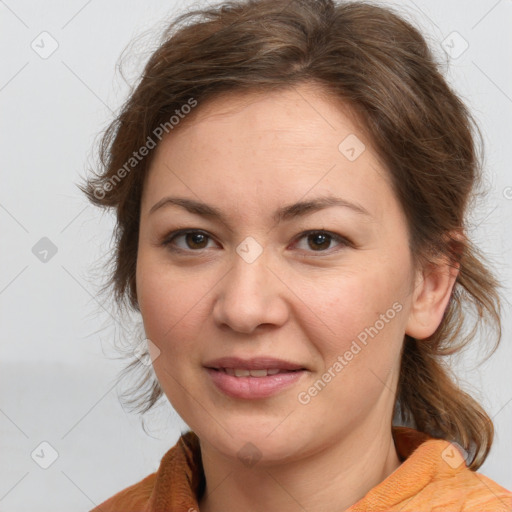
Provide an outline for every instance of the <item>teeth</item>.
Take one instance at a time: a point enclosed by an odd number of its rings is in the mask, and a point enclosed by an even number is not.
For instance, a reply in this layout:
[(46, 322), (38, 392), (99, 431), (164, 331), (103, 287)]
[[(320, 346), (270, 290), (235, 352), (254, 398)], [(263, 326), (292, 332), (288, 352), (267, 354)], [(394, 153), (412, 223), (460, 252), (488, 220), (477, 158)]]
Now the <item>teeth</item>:
[(274, 369), (266, 369), (252, 370), (242, 369), (224, 368), (223, 371), (229, 375), (239, 377), (246, 377), (250, 376), (255, 377), (264, 377), (268, 375), (275, 375), (281, 372), (287, 372), (287, 370), (281, 370), (276, 368)]

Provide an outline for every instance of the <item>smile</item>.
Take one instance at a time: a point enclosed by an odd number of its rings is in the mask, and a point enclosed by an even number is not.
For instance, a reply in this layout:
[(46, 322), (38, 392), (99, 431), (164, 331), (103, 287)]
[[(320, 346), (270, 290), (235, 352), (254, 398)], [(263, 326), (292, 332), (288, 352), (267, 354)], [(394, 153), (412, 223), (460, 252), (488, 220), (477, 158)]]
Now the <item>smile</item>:
[(250, 370), (243, 368), (219, 368), (218, 370), (226, 373), (229, 375), (237, 377), (249, 377), (247, 376), (256, 377), (265, 377), (269, 375), (275, 375), (281, 373), (287, 373), (291, 371), (298, 371), (296, 370), (289, 370), (274, 368), (270, 369), (266, 369)]
[(299, 382), (308, 373), (305, 369), (295, 370), (282, 370), (277, 368), (252, 370), (235, 368), (205, 368), (215, 388), (231, 398), (243, 399), (247, 400), (268, 398), (281, 392)]

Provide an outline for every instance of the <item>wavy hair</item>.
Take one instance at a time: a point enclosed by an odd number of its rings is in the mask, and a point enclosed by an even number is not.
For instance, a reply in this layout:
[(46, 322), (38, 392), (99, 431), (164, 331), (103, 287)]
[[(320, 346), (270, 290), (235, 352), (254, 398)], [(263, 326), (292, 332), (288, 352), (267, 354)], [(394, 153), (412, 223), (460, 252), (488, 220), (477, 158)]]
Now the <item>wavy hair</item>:
[[(393, 10), (365, 2), (335, 2), (331, 0), (239, 0), (188, 11), (176, 16), (166, 27), (158, 45), (117, 116), (104, 131), (98, 151), (100, 169), (78, 186), (95, 206), (115, 209), (116, 223), (110, 273), (102, 291), (111, 290), (117, 306), (139, 313), (135, 280), (142, 187), (154, 150), (135, 162), (129, 159), (164, 127), (168, 133), (173, 127), (171, 117), (185, 111), (184, 106), (196, 100), (196, 110), (179, 121), (187, 124), (206, 101), (230, 92), (283, 90), (304, 83), (320, 84), (328, 99), (351, 107), (388, 171), (397, 198), (408, 220), (409, 243), (415, 266), (425, 265), (441, 253), (460, 269), (445, 314), (436, 332), (424, 341), (405, 336), (396, 401), (398, 420), (434, 437), (458, 442), (471, 456), (467, 466), (476, 471), (487, 457), (494, 435), (493, 423), (481, 405), (457, 384), (446, 360), (475, 338), (484, 321), (496, 330), (495, 351), (501, 338), (500, 301), (498, 283), (479, 249), (468, 239), (466, 221), (470, 204), (475, 197), (482, 178), (482, 137), (473, 116), (444, 78), (440, 66), (420, 31)], [(144, 414), (164, 395), (150, 365), (128, 400)], [(137, 357), (124, 369), (126, 373), (143, 366)], [(468, 332), (465, 323), (473, 311), (476, 320)], [(464, 233), (461, 238), (449, 235), (454, 232)]]

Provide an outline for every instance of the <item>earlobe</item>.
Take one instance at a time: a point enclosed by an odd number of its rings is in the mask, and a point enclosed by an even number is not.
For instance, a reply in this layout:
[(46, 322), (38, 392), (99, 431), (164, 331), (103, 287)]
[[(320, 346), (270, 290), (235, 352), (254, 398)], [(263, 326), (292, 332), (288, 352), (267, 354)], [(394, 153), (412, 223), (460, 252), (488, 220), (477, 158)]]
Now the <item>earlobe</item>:
[(459, 270), (459, 264), (451, 265), (445, 261), (444, 263), (434, 264), (429, 264), (421, 273), (418, 279), (417, 279), (405, 332), (408, 335), (416, 339), (425, 339), (432, 335), (440, 325), (451, 295)]

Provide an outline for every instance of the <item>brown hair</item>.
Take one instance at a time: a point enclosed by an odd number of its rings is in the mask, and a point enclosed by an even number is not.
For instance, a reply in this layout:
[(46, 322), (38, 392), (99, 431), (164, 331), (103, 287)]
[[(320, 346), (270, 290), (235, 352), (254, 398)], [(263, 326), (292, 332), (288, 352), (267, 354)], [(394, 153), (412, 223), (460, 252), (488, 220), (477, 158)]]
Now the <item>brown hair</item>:
[[(135, 162), (129, 159), (164, 127), (167, 133), (174, 129), (170, 116), (187, 112), (182, 106), (196, 102), (201, 105), (225, 92), (282, 90), (302, 83), (320, 84), (330, 99), (352, 107), (377, 153), (387, 167), (397, 197), (408, 219), (410, 249), (416, 265), (424, 265), (436, 255), (445, 255), (460, 269), (443, 320), (433, 336), (420, 342), (406, 335), (403, 346), (401, 371), (396, 398), (398, 419), (434, 437), (458, 442), (469, 453), (468, 466), (475, 471), (485, 461), (493, 440), (493, 423), (482, 407), (456, 384), (444, 359), (458, 351), (476, 336), (477, 328), (486, 320), (496, 331), (495, 351), (501, 338), (500, 301), (497, 282), (481, 254), (464, 233), (467, 209), (481, 180), (481, 157), (474, 139), (483, 140), (474, 119), (440, 73), (439, 66), (420, 32), (392, 10), (364, 2), (339, 2), (328, 0), (248, 0), (227, 2), (210, 8), (188, 11), (176, 17), (164, 32), (158, 48), (151, 56), (136, 87), (132, 91), (116, 119), (105, 129), (99, 150), (102, 170), (79, 187), (96, 206), (116, 208), (117, 220), (111, 273), (102, 291), (113, 288), (116, 305), (139, 312), (135, 281), (140, 209), (143, 182), (155, 151)], [(149, 365), (142, 382), (134, 388), (140, 394), (131, 401), (147, 412), (163, 393)], [(464, 306), (477, 314), (474, 326), (467, 333)], [(180, 114), (180, 124), (190, 121), (197, 110), (187, 117)], [(142, 366), (136, 358), (124, 371)], [(462, 237), (450, 236), (458, 230)]]

